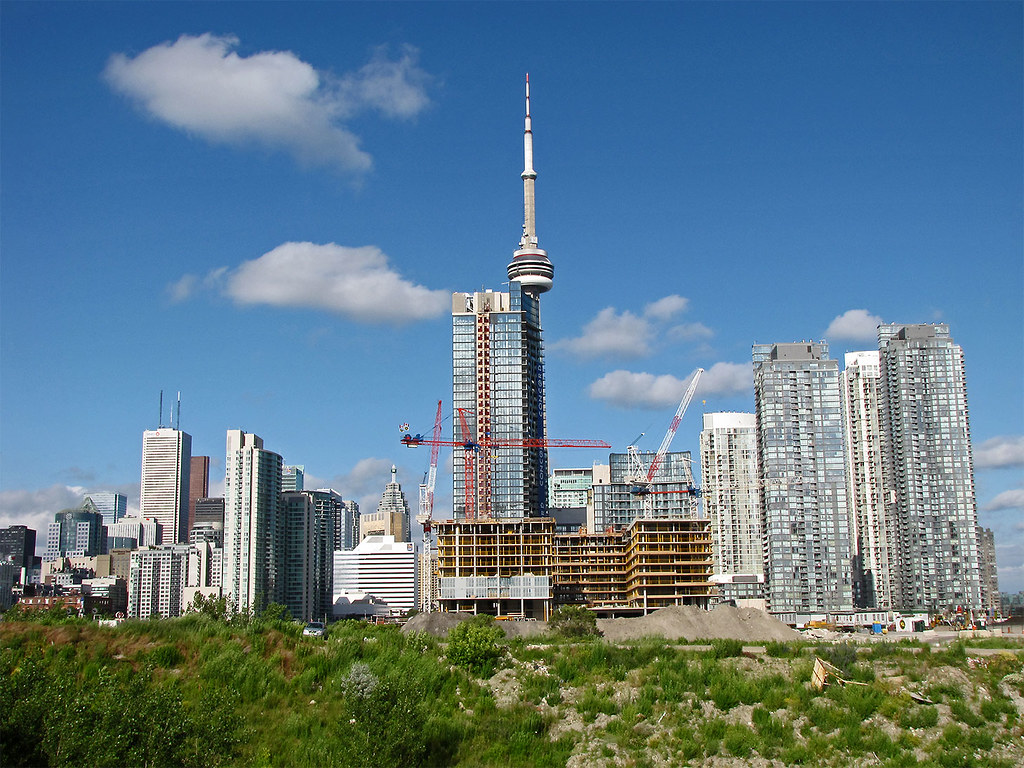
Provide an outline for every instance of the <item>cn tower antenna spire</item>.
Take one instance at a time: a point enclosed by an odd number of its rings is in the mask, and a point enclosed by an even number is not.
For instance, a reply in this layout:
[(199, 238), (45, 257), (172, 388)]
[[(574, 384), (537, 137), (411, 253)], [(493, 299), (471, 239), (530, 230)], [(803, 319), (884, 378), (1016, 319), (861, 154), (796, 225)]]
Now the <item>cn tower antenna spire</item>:
[(519, 282), (527, 292), (535, 295), (550, 290), (553, 276), (553, 268), (545, 251), (539, 248), (536, 227), (535, 187), (536, 173), (534, 169), (532, 122), (530, 110), (530, 89), (529, 76), (527, 73), (525, 90), (524, 153), (524, 170), (522, 174), (524, 189), (524, 215), (523, 230), (518, 249), (514, 253), (512, 262), (508, 267), (509, 279)]
[(536, 172), (533, 167), (533, 146), (532, 123), (530, 113), (530, 91), (529, 76), (527, 72), (526, 79), (526, 89), (524, 135), (524, 170), (522, 174), (524, 185), (524, 218), (523, 235), (520, 242), (520, 248), (537, 247), (538, 243), (536, 230), (535, 207), (535, 186)]

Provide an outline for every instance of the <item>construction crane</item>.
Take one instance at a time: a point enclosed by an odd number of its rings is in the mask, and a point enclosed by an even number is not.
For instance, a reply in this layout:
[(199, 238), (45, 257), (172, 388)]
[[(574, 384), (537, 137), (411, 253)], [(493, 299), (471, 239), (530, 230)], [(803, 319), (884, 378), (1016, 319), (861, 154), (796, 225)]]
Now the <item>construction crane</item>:
[(442, 402), (439, 399), (433, 431), (433, 443), (429, 467), (424, 483), (419, 486), (419, 510), (415, 520), (423, 527), (424, 555), (430, 571), (430, 595), (426, 600), (427, 613), (433, 610), (433, 568), (431, 534), (432, 513), (439, 451), (440, 445), (439, 441), (442, 427)]
[[(698, 368), (691, 374), (690, 382), (685, 391), (668, 430), (658, 450), (652, 459), (649, 467), (645, 468), (641, 457), (641, 453), (636, 444), (639, 438), (627, 448), (632, 477), (630, 493), (644, 499), (645, 513), (649, 515), (653, 507), (653, 502), (650, 498), (651, 494), (670, 493), (652, 490), (654, 477), (672, 442), (681, 421), (694, 394), (701, 376), (704, 372), (704, 368)], [(692, 486), (683, 493), (696, 494), (697, 490)]]
[(475, 475), (474, 468), (475, 454), (495, 448), (595, 448), (610, 449), (610, 444), (602, 440), (579, 439), (531, 438), (493, 438), (473, 439), (468, 423), (466, 409), (458, 408), (461, 440), (441, 440), (436, 432), (432, 439), (427, 439), (421, 434), (404, 434), (400, 441), (409, 448), (423, 445), (442, 446), (458, 447), (464, 449), (466, 513), (467, 518), (477, 518)]

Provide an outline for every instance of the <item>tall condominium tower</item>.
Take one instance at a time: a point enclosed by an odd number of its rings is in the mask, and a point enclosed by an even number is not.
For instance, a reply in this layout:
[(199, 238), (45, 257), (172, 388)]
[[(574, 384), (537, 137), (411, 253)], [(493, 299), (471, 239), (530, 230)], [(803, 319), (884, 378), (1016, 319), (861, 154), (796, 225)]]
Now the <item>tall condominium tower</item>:
[(895, 576), (893, 590), (894, 608), (944, 610), (952, 606), (982, 607), (977, 529), (977, 516), (963, 352), (950, 338), (948, 324), (914, 325), (887, 324), (879, 326), (884, 485), (895, 532)]
[(162, 543), (188, 543), (191, 436), (178, 429), (162, 428), (144, 431), (143, 439), (140, 508), (140, 517), (156, 519), (162, 527)]
[(524, 219), (522, 236), (508, 268), (509, 292), (454, 293), (453, 298), (453, 366), (454, 440), (474, 443), (473, 449), (454, 448), (454, 504), (456, 518), (519, 518), (547, 513), (547, 450), (540, 442), (545, 436), (544, 367), (539, 295), (552, 287), (553, 269), (545, 251), (539, 248), (536, 230), (532, 131), (529, 84), (527, 77), (524, 141)]
[(827, 343), (802, 343), (753, 345), (755, 402), (762, 527), (765, 539), (765, 565), (769, 611), (776, 614), (803, 614), (852, 609), (850, 529), (846, 497), (843, 426), (837, 361), (829, 359)]
[(893, 533), (884, 503), (882, 471), (882, 436), (881, 413), (879, 406), (880, 380), (879, 355), (877, 351), (859, 351), (845, 354), (845, 368), (842, 375), (843, 412), (845, 425), (847, 496), (853, 534), (852, 551), (854, 604), (859, 608), (874, 609), (888, 609), (892, 607), (891, 582), (891, 564), (893, 557)]
[(981, 579), (982, 608), (988, 616), (994, 616), (1000, 612), (1000, 600), (994, 537), (993, 529), (980, 527), (977, 530)]
[(237, 610), (260, 610), (271, 602), (283, 602), (278, 577), (279, 559), (283, 550), (283, 525), (280, 513), (280, 497), (282, 459), (280, 455), (263, 448), (263, 440), (256, 435), (238, 430), (228, 430), (226, 445), (224, 544), (222, 590), (224, 595)]
[(316, 586), (313, 576), (317, 542), (313, 500), (309, 495), (299, 491), (282, 491), (280, 495), (280, 513), (283, 523), (282, 549), (278, 554), (278, 578), (283, 605), (288, 609), (293, 619), (309, 621), (315, 614)]
[(757, 468), (756, 416), (751, 413), (704, 413), (700, 440), (700, 461), (705, 512), (710, 519), (713, 542), (714, 572), (710, 580), (717, 583), (722, 597), (735, 600), (764, 600), (764, 568), (760, 501)]
[(188, 528), (191, 529), (195, 522), (196, 510), (196, 504), (199, 499), (209, 497), (209, 478), (210, 456), (192, 456), (190, 463), (189, 502), (189, 515)]

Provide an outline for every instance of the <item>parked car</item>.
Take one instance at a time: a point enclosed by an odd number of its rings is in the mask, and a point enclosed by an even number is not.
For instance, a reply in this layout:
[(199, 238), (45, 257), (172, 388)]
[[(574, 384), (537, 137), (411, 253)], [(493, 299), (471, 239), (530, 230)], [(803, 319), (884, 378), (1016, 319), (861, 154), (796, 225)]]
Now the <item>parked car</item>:
[(325, 626), (323, 622), (315, 621), (307, 623), (303, 631), (303, 636), (314, 637), (323, 637), (325, 634)]

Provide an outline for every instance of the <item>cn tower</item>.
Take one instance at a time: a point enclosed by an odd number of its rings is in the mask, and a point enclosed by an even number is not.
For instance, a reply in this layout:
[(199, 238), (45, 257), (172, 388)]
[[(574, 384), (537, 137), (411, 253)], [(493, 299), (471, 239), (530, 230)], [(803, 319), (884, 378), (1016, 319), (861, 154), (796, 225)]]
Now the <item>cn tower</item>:
[(525, 291), (534, 295), (548, 291), (552, 288), (554, 270), (545, 250), (539, 248), (536, 230), (535, 205), (535, 182), (537, 174), (533, 166), (533, 140), (530, 110), (530, 97), (529, 74), (526, 78), (526, 101), (524, 143), (524, 169), (522, 176), (524, 187), (524, 217), (523, 230), (518, 249), (514, 252), (512, 261), (507, 268), (507, 273), (510, 280), (520, 283)]

